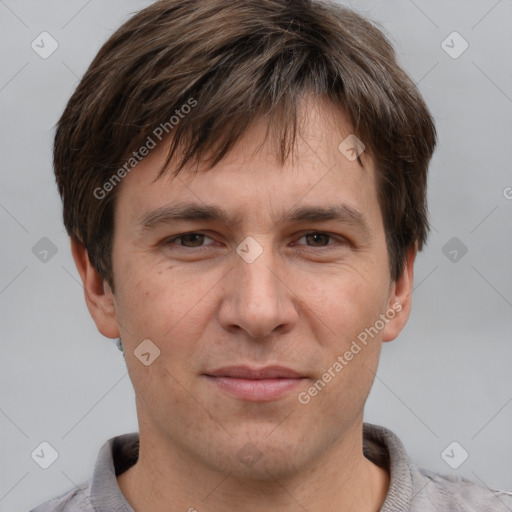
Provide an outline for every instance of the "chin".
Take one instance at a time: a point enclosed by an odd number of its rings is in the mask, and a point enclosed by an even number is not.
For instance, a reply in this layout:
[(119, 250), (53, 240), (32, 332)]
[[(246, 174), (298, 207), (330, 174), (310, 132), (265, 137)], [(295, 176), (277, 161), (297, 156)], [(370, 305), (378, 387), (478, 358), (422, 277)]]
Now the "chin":
[(259, 436), (253, 436), (251, 441), (237, 439), (222, 447), (218, 446), (208, 453), (208, 463), (212, 468), (225, 474), (229, 474), (236, 480), (250, 481), (271, 482), (277, 479), (284, 479), (302, 471), (312, 463), (313, 457), (308, 457), (303, 442), (294, 442), (289, 438), (285, 441), (279, 436), (272, 440), (267, 434)]

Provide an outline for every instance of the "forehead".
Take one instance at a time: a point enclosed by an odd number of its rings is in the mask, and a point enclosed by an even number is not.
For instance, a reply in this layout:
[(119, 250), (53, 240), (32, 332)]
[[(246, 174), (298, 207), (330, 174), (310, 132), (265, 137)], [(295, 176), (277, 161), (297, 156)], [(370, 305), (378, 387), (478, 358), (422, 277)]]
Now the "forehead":
[(134, 223), (143, 224), (154, 215), (174, 202), (216, 207), (218, 219), (226, 220), (228, 209), (231, 218), (242, 224), (246, 215), (262, 219), (266, 216), (284, 220), (285, 212), (301, 203), (308, 205), (345, 206), (345, 213), (360, 211), (372, 216), (377, 204), (374, 163), (364, 151), (357, 160), (347, 149), (354, 137), (350, 123), (342, 111), (323, 101), (309, 98), (304, 100), (295, 145), (284, 165), (280, 165), (276, 141), (266, 123), (261, 122), (251, 127), (216, 166), (209, 170), (192, 165), (186, 165), (178, 175), (174, 176), (172, 160), (162, 176), (158, 177), (166, 158), (170, 141), (165, 139), (125, 177), (118, 192), (116, 214), (130, 212)]

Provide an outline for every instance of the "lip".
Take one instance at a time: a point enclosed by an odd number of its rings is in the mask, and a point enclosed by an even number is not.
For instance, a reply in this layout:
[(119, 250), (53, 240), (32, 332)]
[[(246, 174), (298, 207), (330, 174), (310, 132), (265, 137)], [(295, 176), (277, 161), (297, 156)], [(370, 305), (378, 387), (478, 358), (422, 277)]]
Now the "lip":
[(221, 390), (237, 398), (250, 401), (261, 402), (275, 400), (284, 396), (297, 387), (307, 377), (292, 369), (280, 366), (272, 366), (256, 369), (245, 366), (230, 366), (221, 368), (215, 370), (204, 374), (209, 381)]
[(206, 375), (214, 377), (223, 377), (252, 380), (273, 379), (291, 379), (304, 378), (305, 376), (294, 370), (286, 367), (274, 365), (257, 369), (253, 369), (248, 366), (243, 365), (239, 366), (230, 366), (217, 369), (207, 373)]

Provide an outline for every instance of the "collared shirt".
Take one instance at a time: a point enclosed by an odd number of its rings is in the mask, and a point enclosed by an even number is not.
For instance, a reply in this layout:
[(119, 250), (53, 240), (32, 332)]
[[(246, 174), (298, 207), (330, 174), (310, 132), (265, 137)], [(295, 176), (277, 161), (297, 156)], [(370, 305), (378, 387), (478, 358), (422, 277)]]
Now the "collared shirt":
[[(441, 475), (417, 466), (410, 460), (403, 445), (397, 436), (386, 428), (368, 423), (363, 423), (363, 453), (368, 459), (390, 472), (390, 483), (387, 496), (379, 512), (512, 512), (512, 492), (493, 490), (459, 476)], [(134, 512), (119, 488), (116, 477), (136, 463), (138, 457), (139, 433), (131, 433), (110, 438), (99, 451), (91, 482), (67, 492), (35, 508), (30, 512)]]

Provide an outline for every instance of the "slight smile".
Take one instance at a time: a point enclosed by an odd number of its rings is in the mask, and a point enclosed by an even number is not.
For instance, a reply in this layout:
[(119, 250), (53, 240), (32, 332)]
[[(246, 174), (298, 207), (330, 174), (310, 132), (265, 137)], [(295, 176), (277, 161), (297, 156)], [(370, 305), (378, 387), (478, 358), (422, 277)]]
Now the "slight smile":
[(218, 369), (204, 374), (208, 379), (211, 382), (223, 391), (239, 399), (257, 402), (271, 401), (282, 397), (297, 387), (307, 377), (292, 369), (279, 366), (270, 366), (258, 369), (252, 369), (247, 366), (231, 366)]

